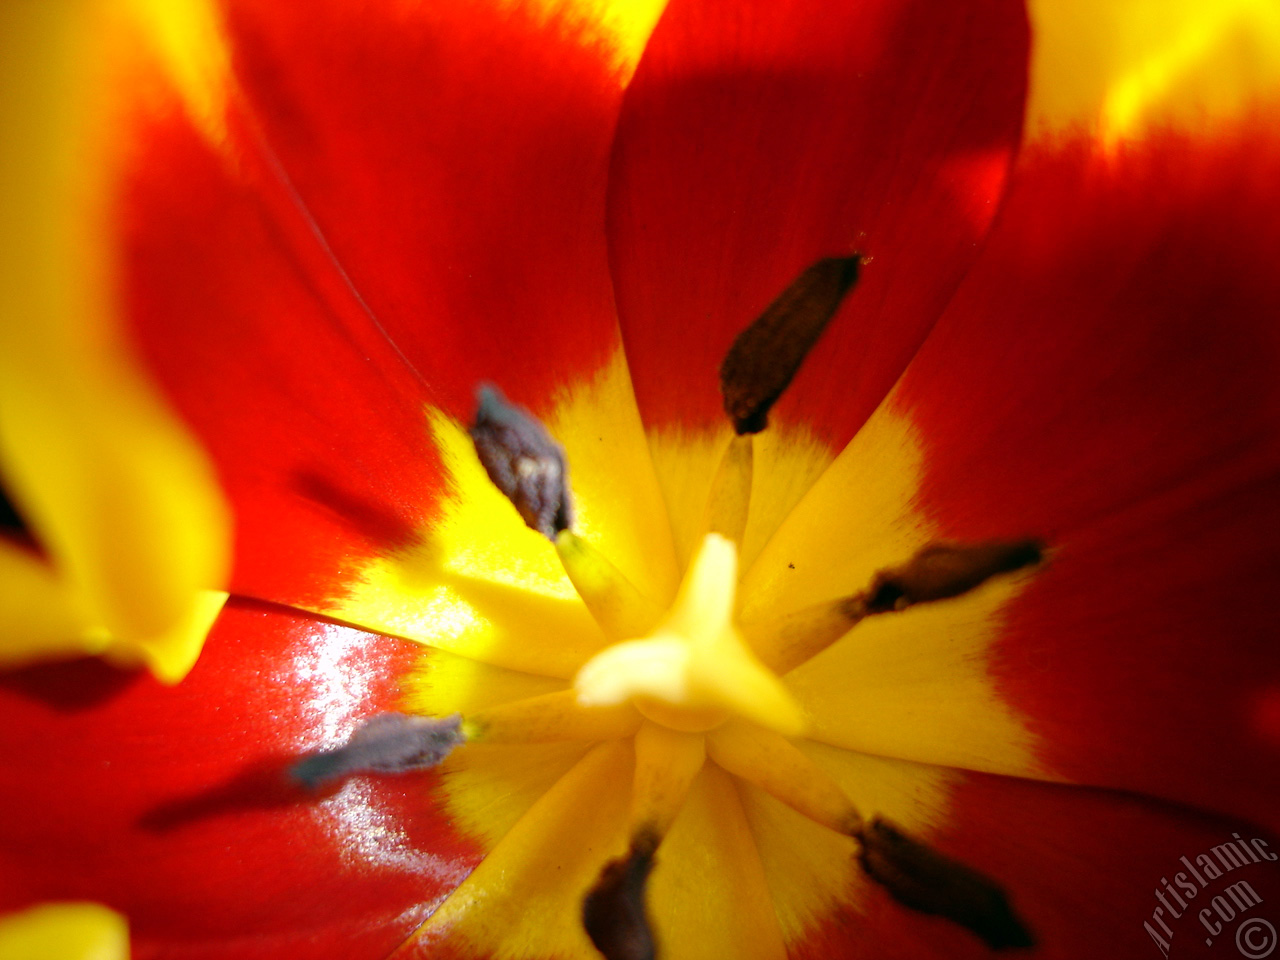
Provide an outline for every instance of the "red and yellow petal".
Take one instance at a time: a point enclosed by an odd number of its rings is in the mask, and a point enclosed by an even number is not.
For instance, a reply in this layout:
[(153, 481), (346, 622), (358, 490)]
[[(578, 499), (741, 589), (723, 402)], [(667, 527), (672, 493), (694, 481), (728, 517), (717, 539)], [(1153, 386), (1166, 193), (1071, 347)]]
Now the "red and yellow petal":
[(1108, 152), (1128, 141), (1139, 140), (1151, 132), (1169, 128), (1209, 135), (1222, 122), (1233, 123), (1246, 116), (1259, 99), (1280, 88), (1280, 14), (1269, 0), (1234, 0), (1210, 6), (1191, 0), (1086, 0), (1069, 4), (1046, 0), (1030, 0), (1028, 6), (1036, 42), (1027, 105), (1027, 134), (1035, 140), (1085, 132)]
[(624, 86), (662, 5), (659, 1), (622, 3), (553, 2), (389, 3), (374, 17), (363, 4), (337, 0), (297, 7), (228, 1), (226, 7), (238, 81), (266, 148), (361, 304), (430, 387), (432, 400), (459, 419), (469, 415), (476, 382), (494, 380), (516, 400), (542, 409), (568, 376), (593, 372), (609, 360), (618, 340), (602, 231), (608, 151)]
[(135, 958), (160, 957), (385, 957), (476, 862), (475, 850), (455, 835), (431, 804), (434, 775), (358, 779), (318, 798), (289, 783), (285, 769), (300, 753), (341, 743), (359, 721), (379, 710), (395, 708), (400, 677), (420, 651), (413, 645), (235, 600), (216, 626), (204, 656), (182, 686), (170, 688), (92, 662), (12, 673), (0, 683), (0, 753), (6, 814), (0, 846), (0, 910), (47, 900), (100, 900), (130, 918)]
[(1082, 144), (1026, 155), (1014, 189), (983, 258), (888, 403), (915, 423), (928, 455), (918, 503), (946, 538), (965, 540), (1031, 535), (1044, 538), (1051, 547), (1049, 566), (1005, 612), (1009, 622), (991, 660), (1003, 696), (1041, 736), (1041, 762), (1074, 780), (1148, 792), (1274, 823), (1275, 762), (1240, 764), (1244, 759), (1277, 756), (1257, 717), (1280, 677), (1269, 640), (1275, 570), (1268, 541), (1280, 454), (1276, 428), (1280, 402), (1274, 384), (1280, 349), (1273, 322), (1280, 296), (1271, 262), (1280, 242), (1271, 213), (1280, 209), (1280, 144), (1260, 121), (1206, 143), (1170, 133), (1126, 148), (1117, 157), (1092, 153)]
[[(775, 602), (789, 609), (860, 589), (869, 574), (932, 539), (970, 541), (1036, 536), (1050, 544), (1049, 564), (979, 614), (977, 644), (942, 642), (970, 637), (961, 608), (995, 597), (995, 585), (953, 606), (960, 619), (912, 610), (893, 623), (865, 625), (791, 678), (811, 699), (821, 740), (939, 763), (1139, 791), (1268, 823), (1274, 822), (1277, 669), (1268, 638), (1276, 565), (1268, 560), (1280, 453), (1274, 375), (1280, 353), (1274, 322), (1280, 295), (1271, 263), (1279, 249), (1275, 91), (1264, 86), (1224, 115), (1166, 112), (1156, 98), (1122, 140), (1100, 134), (1102, 113), (1078, 113), (1025, 147), (1008, 198), (979, 260), (888, 400), (784, 523), (748, 576), (748, 615)], [(804, 543), (822, 559), (813, 571), (794, 571)], [(932, 650), (913, 664), (909, 650)]]
[[(603, 251), (590, 237), (604, 220), (604, 163), (629, 56), (560, 9), (479, 6), (467, 16), (405, 5), (392, 26), (334, 2), (304, 17), (229, 3), (225, 26), (236, 47), (223, 126), (186, 98), (154, 101), (137, 115), (137, 166), (127, 199), (130, 289), (146, 351), (220, 460), (241, 517), (240, 589), (308, 605), (330, 606), (376, 557), (435, 559), (419, 537), (447, 486), (425, 425), (424, 403), (461, 415), (475, 379), (520, 380), (515, 396), (550, 411), (557, 386), (615, 367), (617, 342)], [(1265, 278), (1277, 244), (1256, 213), (1274, 209), (1274, 143), (1251, 126), (1207, 146), (1176, 133), (1102, 155), (1085, 143), (1029, 151), (990, 247), (862, 443), (889, 440), (887, 484), (886, 542), (866, 547), (814, 510), (782, 529), (824, 534), (842, 573), (873, 572), (881, 555), (924, 537), (1045, 536), (1055, 548), (1049, 567), (978, 613), (982, 635), (952, 673), (980, 688), (979, 711), (1018, 711), (1006, 726), (931, 721), (954, 738), (929, 759), (1143, 791), (1262, 819), (1270, 784), (1238, 767), (1255, 750), (1276, 752), (1276, 679), (1265, 667), (1263, 600), (1274, 575), (1256, 531), (1270, 524), (1275, 466), (1273, 284)], [(827, 244), (869, 244), (865, 310), (778, 411), (840, 441), (867, 418), (952, 293), (988, 223), (1020, 117), (1024, 22), (1003, 7), (973, 28), (997, 49), (959, 83), (938, 54), (966, 36), (948, 9), (920, 4), (892, 23), (886, 10), (733, 37), (736, 61), (709, 43), (715, 21), (674, 7), (663, 24), (615, 153), (612, 266), (650, 423), (714, 423), (714, 369), (745, 305), (749, 317)], [(55, 896), (100, 897), (129, 911), (143, 952), (385, 956), (477, 860), (426, 805), (431, 779), (352, 785), (318, 804), (298, 801), (277, 779), (289, 756), (333, 741), (391, 694), (391, 673), (408, 667), (396, 642), (243, 604), (233, 606), (190, 683), (165, 699), (143, 680), (94, 705), (38, 697), (39, 672), (8, 683), (7, 795), (20, 797), (5, 849), (8, 903)], [(1007, 881), (1054, 954), (1071, 956), (1109, 936), (1121, 955), (1141, 955), (1139, 888), (1180, 850), (1208, 847), (1220, 828), (1188, 829), (1137, 801), (975, 775), (957, 787), (938, 831), (944, 847)], [(494, 922), (524, 923), (534, 953), (541, 930), (521, 913), (535, 855), (574, 827), (573, 773), (544, 797), (557, 833), (532, 820), (508, 834), (427, 932), (492, 943)], [(964, 934), (882, 904), (829, 922), (809, 945), (911, 956), (973, 951)], [(1039, 739), (989, 763), (982, 748), (1030, 729)], [(807, 68), (827, 54), (839, 82), (817, 85)], [(906, 56), (877, 46), (897, 29), (914, 35)], [(1100, 888), (1094, 901), (1061, 895), (1061, 880)], [(581, 886), (585, 861), (567, 848), (554, 850)], [(1207, 711), (1159, 712), (1173, 697), (1197, 698)], [(713, 139), (707, 162), (669, 144)], [(955, 689), (917, 683), (913, 694), (944, 700)], [(620, 421), (638, 438), (628, 382)], [(679, 196), (647, 221), (646, 197)], [(1097, 874), (1125, 843), (1124, 869)], [(860, 471), (849, 455), (827, 485)], [(716, 262), (705, 286), (686, 266)], [(782, 578), (782, 545), (764, 552)], [(531, 25), (562, 42), (529, 43)], [(689, 909), (673, 880), (668, 904)], [(1123, 930), (1117, 903), (1138, 912)], [(741, 840), (741, 821), (715, 823)], [(480, 917), (486, 896), (503, 909)]]
[(237, 533), (233, 592), (300, 604), (315, 604), (339, 591), (357, 559), (407, 543), (430, 512), (440, 469), (425, 429), (424, 389), (327, 274), (333, 267), (308, 255), (310, 238), (282, 219), (270, 193), (228, 161), (223, 148), (209, 141), (183, 111), (149, 111), (137, 116), (138, 142), (123, 204), (130, 317), (147, 358), (216, 461), (236, 513)]
[(146, 662), (165, 682), (176, 682), (192, 667), (217, 603), (207, 597), (224, 586), (229, 536), (226, 512), (207, 458), (158, 394), (121, 330), (117, 240), (111, 215), (119, 163), (118, 98), (112, 80), (152, 48), (147, 33), (121, 9), (92, 2), (58, 2), (16, 8), (0, 30), (4, 75), (0, 82), (0, 115), (8, 132), (0, 157), (0, 455), (6, 494), (14, 499), (41, 556), (0, 541), (7, 581), (0, 603), (0, 629), (7, 635), (0, 663), (79, 652), (105, 652), (119, 660)]
[(778, 407), (777, 419), (807, 424), (838, 450), (878, 404), (931, 328), (970, 262), (995, 210), (1021, 129), (1027, 50), (1026, 21), (1017, 2), (809, 5), (727, 2), (672, 4), (659, 24), (627, 94), (614, 150), (609, 192), (609, 243), (618, 307), (641, 410), (648, 427), (709, 428), (723, 423), (715, 374), (731, 340), (816, 258), (858, 252), (867, 258), (858, 286)]
[(222, 20), (231, 51), (224, 140), (178, 110), (139, 111), (134, 172), (125, 210), (130, 288), (137, 331), (151, 361), (220, 464), (239, 519), (235, 590), (322, 610), (339, 604), (368, 561), (414, 544), (437, 515), (444, 482), (427, 419), (427, 402), (462, 420), (469, 416), (475, 384), (492, 379), (520, 400), (546, 409), (554, 386), (599, 375), (617, 358), (618, 340), (601, 230), (608, 145), (622, 88), (657, 11), (652, 5), (395, 7), (374, 18), (355, 5), (336, 1), (303, 11), (228, 3)]
[[(1197, 911), (1206, 907), (1231, 884), (1244, 879), (1267, 901), (1280, 893), (1280, 871), (1268, 860), (1247, 865), (1200, 886), (1179, 860), (1206, 853), (1216, 862), (1213, 847), (1233, 840), (1232, 834), (1263, 839), (1274, 850), (1275, 838), (1241, 823), (1120, 793), (979, 774), (951, 776), (947, 816), (929, 834), (937, 849), (1001, 880), (1014, 908), (1026, 919), (1038, 942), (1031, 956), (1053, 960), (1100, 954), (1118, 960), (1139, 960), (1160, 949), (1143, 927), (1146, 922), (1163, 935), (1152, 914), (1158, 908), (1174, 933), (1170, 941), (1175, 956), (1210, 957), (1232, 948), (1232, 926), (1209, 948)], [(882, 891), (876, 890), (859, 909), (837, 911), (791, 954), (797, 960), (875, 956), (887, 960), (917, 960), (930, 957), (987, 958), (992, 953), (973, 936), (942, 920), (905, 912)], [(1171, 917), (1154, 894), (1159, 891), (1178, 911), (1178, 903), (1167, 893), (1162, 878), (1175, 885), (1179, 871), (1197, 889), (1179, 918)]]

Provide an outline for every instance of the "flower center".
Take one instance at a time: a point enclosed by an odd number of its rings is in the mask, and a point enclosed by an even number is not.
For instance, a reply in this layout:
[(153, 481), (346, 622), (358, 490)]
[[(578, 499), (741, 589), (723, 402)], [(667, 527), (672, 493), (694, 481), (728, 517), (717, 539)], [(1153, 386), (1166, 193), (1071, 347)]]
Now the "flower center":
[[(482, 650), (454, 641), (455, 662), (491, 664), (474, 690), (430, 696), (428, 713), (460, 712), (462, 716), (372, 721), (341, 747), (299, 764), (297, 777), (313, 783), (366, 770), (391, 771), (435, 766), (453, 749), (449, 774), (455, 815), (494, 845), (492, 851), (416, 935), (426, 945), (462, 930), (512, 956), (603, 954), (607, 959), (653, 956), (647, 880), (657, 860), (689, 873), (678, 885), (655, 891), (664, 911), (687, 910), (687, 886), (726, 884), (734, 893), (724, 906), (756, 919), (730, 955), (782, 956), (777, 905), (796, 897), (788, 887), (768, 889), (760, 842), (786, 822), (789, 839), (831, 851), (909, 908), (953, 919), (994, 947), (1025, 945), (1032, 939), (996, 884), (929, 848), (880, 816), (864, 815), (803, 736), (807, 718), (791, 688), (779, 679), (835, 645), (860, 621), (961, 595), (996, 575), (1035, 564), (1041, 553), (1034, 541), (929, 545), (897, 566), (881, 568), (859, 591), (769, 619), (767, 603), (739, 618), (739, 561), (750, 511), (759, 511), (757, 465), (768, 412), (847, 291), (857, 264), (852, 258), (821, 261), (808, 270), (735, 343), (720, 371), (726, 409), (737, 435), (707, 465), (711, 477), (701, 514), (690, 513), (682, 528), (692, 546), (683, 579), (637, 585), (648, 573), (632, 560), (626, 575), (592, 545), (595, 538), (620, 551), (628, 544), (591, 536), (593, 517), (620, 498), (615, 478), (573, 509), (569, 459), (539, 421), (486, 388), (469, 436), (485, 474), (523, 519), (537, 548), (494, 552), (495, 563), (517, 566), (501, 584), (516, 584), (552, 553), (590, 616), (592, 640), (574, 639), (566, 596), (542, 594), (545, 616), (502, 617), (514, 594), (468, 574), (467, 566), (441, 566), (436, 548), (423, 552), (423, 570), (474, 604), (477, 615), (496, 625)], [(532, 783), (521, 813), (492, 827), (492, 810), (511, 795), (513, 781), (486, 773), (527, 754), (536, 765), (562, 749), (568, 773), (520, 774)], [(501, 540), (495, 518), (511, 512), (499, 502), (476, 499), (471, 516), (478, 526), (453, 551), (464, 559)], [(451, 628), (464, 638), (474, 622), (442, 604), (431, 617), (440, 641)], [(449, 655), (433, 654), (433, 690), (446, 689)], [(832, 892), (847, 888), (849, 866), (835, 866), (823, 881)], [(398, 607), (382, 617), (383, 628), (408, 636)], [(694, 852), (678, 821), (702, 823)], [(723, 916), (682, 920), (686, 929), (727, 922)], [(804, 833), (777, 815), (783, 806), (801, 815)], [(738, 837), (714, 855), (704, 844), (731, 833)], [(448, 449), (453, 461), (483, 479), (459, 449)], [(584, 851), (576, 863), (556, 860), (567, 845)], [(461, 797), (485, 812), (472, 819)], [(769, 821), (747, 823), (746, 808)], [(674, 596), (666, 610), (652, 598)]]
[(708, 533), (696, 555), (669, 612), (647, 636), (614, 644), (589, 661), (574, 679), (580, 705), (605, 707), (631, 701), (646, 718), (680, 732), (707, 732), (735, 715), (788, 735), (799, 735), (804, 727), (800, 708), (778, 678), (750, 651), (732, 620), (738, 575), (736, 545), (721, 534)]

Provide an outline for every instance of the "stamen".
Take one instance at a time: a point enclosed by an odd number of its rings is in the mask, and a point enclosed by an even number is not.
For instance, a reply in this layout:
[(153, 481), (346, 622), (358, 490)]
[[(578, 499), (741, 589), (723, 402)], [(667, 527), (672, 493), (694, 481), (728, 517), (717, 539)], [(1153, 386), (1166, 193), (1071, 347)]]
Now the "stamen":
[(794, 745), (779, 735), (745, 723), (731, 721), (708, 734), (706, 748), (709, 758), (727, 771), (753, 784), (812, 820), (839, 833), (856, 836), (864, 825), (861, 815), (837, 784)]
[(765, 428), (769, 410), (789, 384), (857, 278), (860, 256), (821, 259), (802, 273), (753, 323), (736, 338), (721, 366), (720, 374), (724, 408), (739, 434), (757, 433)]
[(743, 630), (751, 647), (765, 665), (781, 676), (807, 661), (841, 638), (866, 615), (865, 604), (862, 594), (830, 602), (820, 603), (769, 622), (743, 625)]
[(629, 960), (634, 957), (653, 957), (655, 951), (644, 903), (645, 886), (657, 849), (683, 805), (690, 786), (705, 762), (705, 738), (697, 734), (682, 733), (648, 721), (641, 727), (635, 738), (636, 755), (631, 818), (631, 847), (627, 856), (607, 863), (597, 883), (584, 899), (584, 925), (593, 943), (608, 960)]
[(750, 434), (735, 436), (726, 450), (711, 484), (706, 513), (706, 532), (715, 533), (740, 544), (747, 524), (753, 477), (753, 440)]
[(607, 740), (630, 736), (640, 728), (642, 717), (634, 707), (626, 703), (614, 706), (590, 707), (579, 704), (576, 691), (566, 690), (501, 705), (475, 713), (462, 722), (462, 731), (468, 742), (505, 743), (529, 743)]
[(564, 569), (586, 606), (606, 634), (615, 639), (640, 636), (649, 632), (660, 619), (661, 610), (635, 587), (626, 576), (588, 543), (571, 531), (565, 530), (553, 538)]
[(683, 804), (691, 784), (704, 764), (706, 753), (706, 738), (701, 734), (681, 732), (650, 721), (643, 724), (635, 738), (636, 757), (631, 818), (631, 832), (634, 837), (648, 836), (660, 841), (665, 836)]
[(357, 728), (345, 744), (335, 749), (312, 753), (292, 766), (290, 773), (294, 780), (314, 790), (330, 781), (365, 772), (398, 773), (432, 768), (442, 762), (454, 748), (464, 742), (461, 715), (437, 718), (383, 712), (373, 717)]
[(586, 896), (583, 907), (583, 925), (590, 939), (606, 960), (654, 960), (656, 951), (644, 904), (645, 886), (653, 865), (657, 841), (643, 836), (635, 840), (627, 856), (607, 864), (598, 882)]
[(709, 533), (695, 558), (665, 620), (647, 637), (613, 645), (586, 663), (574, 681), (582, 705), (609, 705), (630, 699), (645, 716), (675, 729), (695, 731), (709, 730), (734, 713), (786, 734), (797, 735), (805, 726), (802, 712), (781, 681), (754, 657), (731, 620), (737, 580), (736, 547), (723, 537)]
[(478, 406), (475, 423), (469, 431), (481, 462), (491, 480), (512, 503), (529, 527), (554, 540), (556, 534), (572, 526), (572, 506), (564, 450), (550, 435), (542, 424), (527, 411), (509, 403), (495, 387), (483, 386), (477, 390)]
[(12, 543), (40, 553), (41, 547), (22, 515), (7, 494), (2, 485), (0, 485), (0, 537)]
[(2, 486), (0, 486), (0, 535), (15, 536), (25, 536), (27, 529), (26, 525), (16, 508), (5, 492)]
[(742, 625), (752, 649), (769, 668), (781, 676), (815, 656), (842, 637), (867, 615), (899, 611), (919, 603), (932, 602), (962, 595), (997, 575), (1013, 572), (1042, 561), (1044, 547), (1037, 541), (1031, 539), (1008, 542), (991, 542), (973, 545), (933, 544), (926, 546), (904, 565), (876, 573), (867, 591), (834, 601), (821, 603), (770, 621)]
[(1038, 541), (1028, 539), (1012, 542), (991, 542), (973, 545), (932, 544), (922, 549), (904, 566), (878, 573), (866, 595), (867, 613), (877, 613), (903, 609), (914, 604), (952, 598), (973, 589), (997, 574), (1012, 572), (1039, 562), (1043, 556), (1043, 547)]
[(912, 910), (944, 917), (970, 930), (992, 949), (1027, 948), (1035, 946), (1035, 939), (1025, 923), (1013, 910), (1002, 888), (983, 874), (909, 837), (889, 822), (878, 818), (862, 830), (859, 860), (867, 874), (886, 889), (895, 900)]

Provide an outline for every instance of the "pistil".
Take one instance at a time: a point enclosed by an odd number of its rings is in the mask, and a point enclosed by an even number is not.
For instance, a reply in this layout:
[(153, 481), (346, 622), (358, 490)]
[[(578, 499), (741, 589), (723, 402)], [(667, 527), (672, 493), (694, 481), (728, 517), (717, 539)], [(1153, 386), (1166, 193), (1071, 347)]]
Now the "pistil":
[(737, 580), (736, 546), (718, 534), (708, 534), (692, 563), (669, 614), (649, 636), (616, 644), (593, 658), (579, 672), (575, 682), (580, 704), (600, 706), (631, 701), (648, 718), (677, 730), (706, 731), (736, 715), (792, 736), (800, 733), (804, 726), (803, 713), (785, 687), (748, 649), (732, 619)]

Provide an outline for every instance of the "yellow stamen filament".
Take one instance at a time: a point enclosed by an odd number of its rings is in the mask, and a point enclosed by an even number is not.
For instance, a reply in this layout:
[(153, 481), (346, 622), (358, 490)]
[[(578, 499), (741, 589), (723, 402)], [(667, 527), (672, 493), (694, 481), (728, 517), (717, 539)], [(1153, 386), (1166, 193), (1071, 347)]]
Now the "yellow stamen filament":
[(732, 542), (717, 534), (708, 534), (692, 563), (667, 618), (647, 637), (614, 645), (593, 658), (579, 671), (575, 684), (580, 704), (594, 706), (612, 705), (630, 700), (649, 718), (678, 730), (695, 731), (711, 729), (734, 714), (785, 734), (798, 735), (805, 727), (802, 711), (786, 688), (748, 649), (732, 620), (737, 579), (737, 551)]
[(764, 664), (779, 675), (784, 674), (807, 661), (837, 641), (865, 616), (865, 605), (859, 595), (811, 606), (782, 617), (763, 622), (743, 624), (742, 629), (749, 645)]
[(641, 636), (649, 632), (662, 616), (660, 608), (640, 592), (627, 577), (587, 542), (568, 529), (557, 534), (555, 545), (565, 571), (590, 612), (605, 633), (614, 639)]
[(740, 544), (746, 527), (753, 480), (753, 439), (751, 434), (735, 436), (726, 449), (712, 482), (707, 504), (705, 529)]
[(463, 731), (469, 741), (492, 743), (533, 743), (608, 740), (631, 736), (639, 729), (643, 718), (630, 703), (597, 707), (581, 705), (574, 690), (565, 690), (517, 701), (475, 713), (464, 720)]
[(727, 771), (759, 787), (777, 799), (818, 823), (843, 834), (856, 835), (862, 828), (862, 817), (838, 785), (791, 742), (775, 733), (737, 721), (730, 721), (706, 736), (707, 756)]
[(625, 742), (613, 741), (596, 745), (523, 813), (481, 862), (412, 936), (390, 955), (399, 960), (438, 954), (434, 947), (440, 937), (457, 936), (464, 946), (474, 942), (508, 944), (507, 950), (484, 951), (490, 956), (566, 956), (562, 943), (579, 944), (572, 955), (587, 956), (590, 948), (577, 916), (557, 908), (565, 902), (579, 903), (599, 874), (599, 860), (573, 855), (586, 844), (606, 855), (626, 849), (617, 827), (625, 812), (625, 800), (617, 790), (619, 779), (625, 780), (631, 750)]
[(649, 721), (642, 725), (635, 738), (636, 753), (630, 828), (631, 836), (656, 842), (665, 836), (682, 807), (690, 786), (705, 762), (705, 735), (683, 732)]

